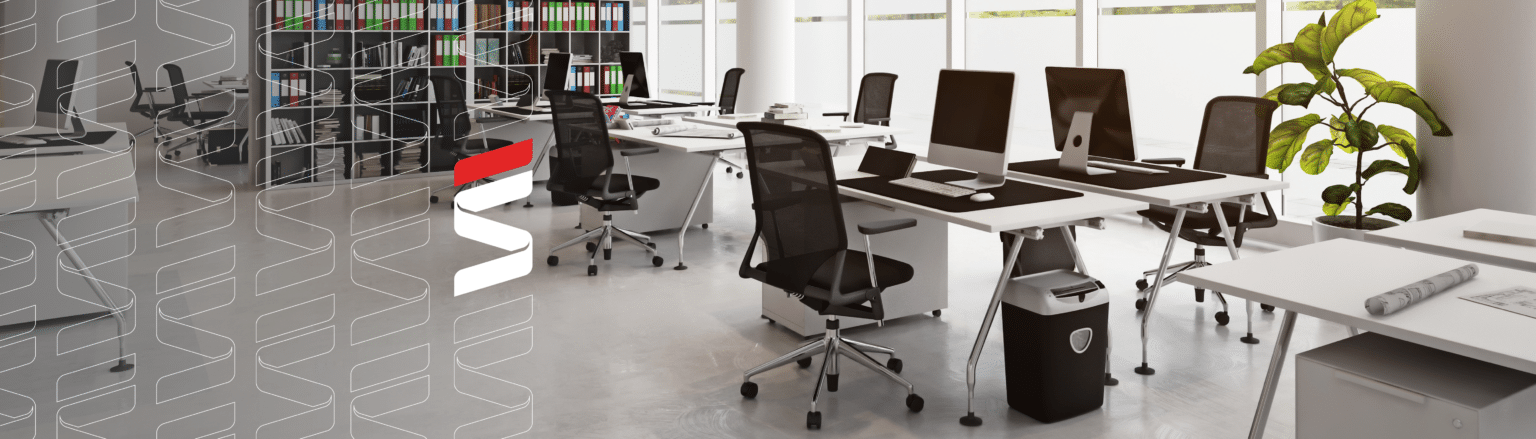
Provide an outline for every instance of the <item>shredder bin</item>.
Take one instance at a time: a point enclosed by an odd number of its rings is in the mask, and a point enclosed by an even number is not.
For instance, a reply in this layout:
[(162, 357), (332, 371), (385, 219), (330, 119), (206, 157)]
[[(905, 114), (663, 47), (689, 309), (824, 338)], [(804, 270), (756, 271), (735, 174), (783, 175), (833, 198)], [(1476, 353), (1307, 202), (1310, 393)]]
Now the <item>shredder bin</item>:
[(1103, 405), (1108, 339), (1108, 294), (1096, 279), (1065, 269), (1055, 269), (1011, 279), (1002, 298), (1002, 315), (1007, 399), (1009, 406), (1041, 422), (1051, 423), (1092, 411)]

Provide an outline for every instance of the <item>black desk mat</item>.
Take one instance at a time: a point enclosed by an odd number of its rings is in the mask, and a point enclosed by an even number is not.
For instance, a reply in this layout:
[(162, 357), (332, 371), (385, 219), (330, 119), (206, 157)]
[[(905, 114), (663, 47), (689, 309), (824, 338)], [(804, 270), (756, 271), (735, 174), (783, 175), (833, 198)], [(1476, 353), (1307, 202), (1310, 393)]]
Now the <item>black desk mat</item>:
[[(1004, 186), (980, 191), (992, 194), (996, 199), (985, 202), (972, 201), (966, 196), (952, 198), (923, 191), (895, 185), (890, 183), (893, 178), (876, 176), (838, 181), (839, 185), (948, 212), (966, 212), (1079, 197), (1084, 195), (1078, 192), (1033, 184), (1009, 179)], [(936, 182), (956, 181), (975, 178), (975, 173), (958, 170), (937, 170), (913, 173), (911, 177)]]
[[(116, 131), (97, 131), (93, 132), (87, 132), (83, 137), (77, 138), (47, 140), (46, 145), (7, 145), (13, 148), (20, 148), (36, 146), (57, 146), (82, 145), (99, 145), (104, 143), (119, 133)], [(22, 134), (21, 137), (27, 137), (37, 139), (49, 136), (49, 134)]]
[(1059, 159), (1050, 159), (1012, 163), (1007, 167), (1011, 171), (1024, 173), (1122, 190), (1134, 190), (1225, 178), (1226, 174), (1200, 171), (1099, 157), (1092, 157), (1093, 160), (1169, 171), (1165, 174), (1143, 174), (1120, 171), (1110, 174), (1090, 176), (1060, 169), (1058, 165)]

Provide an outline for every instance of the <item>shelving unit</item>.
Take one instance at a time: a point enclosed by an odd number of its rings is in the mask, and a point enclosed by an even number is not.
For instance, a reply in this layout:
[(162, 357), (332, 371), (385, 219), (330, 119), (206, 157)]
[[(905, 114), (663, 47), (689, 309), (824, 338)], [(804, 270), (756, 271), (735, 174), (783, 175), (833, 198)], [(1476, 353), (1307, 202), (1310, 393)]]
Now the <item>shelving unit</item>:
[[(461, 17), (456, 30), (381, 30), (365, 29), (321, 30), (313, 20), (305, 30), (284, 29), (271, 8), (285, 12), (283, 0), (261, 2), (256, 11), (266, 24), (254, 37), (253, 47), (259, 48), (258, 70), (266, 81), (251, 96), (272, 101), (273, 90), (299, 90), (305, 94), (276, 107), (269, 105), (260, 114), (258, 176), (259, 186), (292, 188), (328, 185), (331, 180), (359, 183), (394, 176), (436, 176), (452, 171), (453, 157), (433, 142), (419, 142), (433, 137), (436, 102), (430, 102), (423, 93), (403, 97), (401, 87), (413, 78), (423, 82), (427, 76), (444, 76), (463, 81), (469, 104), (490, 102), (493, 94), (503, 100), (513, 100), (541, 89), (547, 68), (540, 54), (542, 49), (592, 56), (594, 63), (573, 63), (574, 68), (618, 66), (618, 53), (629, 50), (630, 1), (625, 0), (584, 2), (599, 7), (608, 4), (620, 5), (623, 31), (538, 30), (547, 27), (549, 6), (577, 3), (549, 1), (444, 0)], [(436, 37), (455, 36), (466, 42), (458, 54), (461, 65), (407, 66), (406, 62), (366, 62), (363, 54), (381, 45), (399, 43), (403, 59), (415, 45), (433, 47)], [(533, 30), (508, 30), (507, 14), (490, 17), (477, 17), (481, 5), (526, 5), (532, 9)], [(278, 119), (293, 120), (304, 141), (282, 144)], [(335, 119), (338, 125), (334, 139), (316, 139), (315, 133), (325, 119)], [(338, 105), (322, 105), (318, 94), (331, 87), (343, 93)], [(378, 117), (378, 123), (357, 139), (356, 117)], [(492, 40), (483, 60), (473, 60), (479, 38)], [(343, 0), (357, 18), (370, 0)], [(362, 80), (376, 74), (384, 87), (382, 94), (368, 94), (367, 86), (381, 83)], [(301, 19), (326, 18), (326, 13), (306, 12)], [(340, 63), (330, 58), (333, 51), (342, 54)], [(402, 18), (412, 18), (407, 8), (401, 8)], [(292, 79), (300, 79), (301, 88), (292, 87)], [(484, 26), (469, 25), (483, 20)]]

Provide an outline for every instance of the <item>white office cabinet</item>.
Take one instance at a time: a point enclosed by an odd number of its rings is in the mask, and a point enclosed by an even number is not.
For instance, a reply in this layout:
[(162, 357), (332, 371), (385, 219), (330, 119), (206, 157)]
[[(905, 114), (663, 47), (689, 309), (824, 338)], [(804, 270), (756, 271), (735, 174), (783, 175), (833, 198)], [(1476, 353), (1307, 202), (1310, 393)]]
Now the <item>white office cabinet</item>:
[[(1530, 415), (1536, 408), (1536, 375), (1530, 374), (1373, 333), (1367, 333), (1297, 355), (1296, 438), (1325, 438), (1459, 439), (1536, 438), (1536, 416)], [(1488, 334), (1492, 336), (1519, 336), (1510, 334)]]

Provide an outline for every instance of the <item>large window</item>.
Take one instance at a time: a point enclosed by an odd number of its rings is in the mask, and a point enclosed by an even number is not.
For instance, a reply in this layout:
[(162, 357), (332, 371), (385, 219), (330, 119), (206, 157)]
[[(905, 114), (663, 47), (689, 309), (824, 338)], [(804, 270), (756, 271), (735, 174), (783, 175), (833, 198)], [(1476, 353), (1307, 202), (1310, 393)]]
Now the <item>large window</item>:
[[(722, 85), (717, 82), (722, 80), (726, 71), (739, 66), (736, 55), (737, 45), (737, 25), (736, 0), (718, 0), (716, 15), (716, 75), (720, 77), (715, 78), (717, 88)], [(715, 90), (703, 101), (713, 101), (718, 97), (719, 91)]]
[(703, 40), (704, 0), (661, 0), (659, 36), (660, 53), (654, 66), (659, 73), (660, 86), (652, 86), (653, 96), (659, 99), (688, 102), (699, 101), (704, 96), (703, 65)]
[[(947, 66), (946, 0), (865, 0), (866, 13), (865, 44), (865, 65), (867, 72), (884, 72), (898, 74), (893, 100), (891, 125), (913, 130), (914, 134), (900, 137), (904, 139), (928, 139), (939, 71)], [(926, 154), (927, 142), (905, 141), (900, 144), (901, 149), (921, 154)]]
[(1016, 72), (1018, 85), (1014, 93), (1014, 125), (1011, 137), (1015, 159), (1055, 154), (1044, 72), (1046, 66), (1076, 66), (1077, 38), (1075, 0), (971, 0), (967, 2), (966, 33), (966, 65), (967, 69), (1006, 71)]
[(848, 80), (848, 0), (797, 0), (795, 33), (796, 55), (796, 101), (814, 108), (820, 108), (822, 112), (853, 111), (847, 107), (849, 99)]

